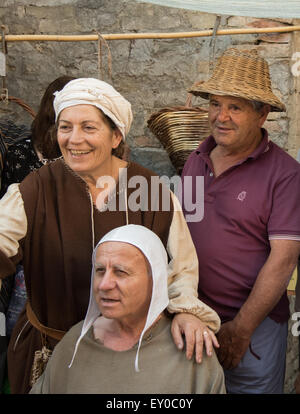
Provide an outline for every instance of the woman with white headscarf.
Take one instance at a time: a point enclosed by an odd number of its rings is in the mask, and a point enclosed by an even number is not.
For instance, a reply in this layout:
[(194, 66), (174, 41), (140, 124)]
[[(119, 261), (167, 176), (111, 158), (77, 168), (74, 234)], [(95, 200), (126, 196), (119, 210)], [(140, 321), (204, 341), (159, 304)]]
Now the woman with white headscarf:
[[(84, 318), (89, 296), (89, 277), (91, 270), (91, 254), (98, 240), (111, 229), (127, 224), (139, 224), (147, 227), (158, 235), (169, 253), (169, 312), (177, 314), (172, 327), (176, 343), (180, 342), (182, 331), (190, 345), (196, 341), (202, 352), (203, 334), (204, 330), (209, 333), (205, 340), (215, 341), (214, 333), (218, 330), (220, 322), (215, 312), (197, 299), (198, 265), (194, 247), (177, 199), (169, 192), (170, 208), (165, 212), (162, 205), (162, 185), (156, 193), (151, 192), (151, 180), (155, 174), (133, 162), (127, 162), (118, 157), (117, 151), (128, 133), (132, 122), (131, 104), (110, 85), (100, 80), (89, 78), (79, 78), (70, 82), (60, 91), (55, 93), (54, 106), (56, 117), (56, 137), (62, 154), (62, 158), (33, 172), (20, 184), (12, 184), (0, 202), (0, 278), (13, 273), (19, 260), (23, 262), (28, 301), (25, 309), (21, 314), (12, 334), (8, 351), (8, 373), (12, 393), (27, 393), (31, 385), (40, 374), (51, 351), (68, 329)], [(146, 187), (141, 195), (144, 205), (138, 205), (133, 188), (128, 185), (131, 179), (142, 176)]]

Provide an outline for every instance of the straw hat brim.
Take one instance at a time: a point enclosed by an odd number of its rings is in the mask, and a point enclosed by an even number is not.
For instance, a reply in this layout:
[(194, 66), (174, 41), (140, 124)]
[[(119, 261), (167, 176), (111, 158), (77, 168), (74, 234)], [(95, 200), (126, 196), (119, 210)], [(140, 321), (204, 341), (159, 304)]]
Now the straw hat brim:
[(266, 60), (258, 55), (257, 49), (247, 50), (241, 50), (234, 48), (228, 48), (217, 61), (210, 79), (192, 85), (189, 92), (195, 95), (199, 95), (207, 100), (210, 94), (243, 98), (248, 100), (262, 102), (271, 106), (271, 111), (281, 112), (286, 110), (285, 106), (273, 92), (271, 82), (268, 64)]
[(258, 101), (267, 104), (271, 105), (271, 112), (283, 112), (287, 110), (285, 106), (271, 91), (267, 91), (262, 94), (260, 90), (255, 90), (253, 89), (248, 91), (235, 89), (233, 90), (229, 87), (223, 84), (217, 85), (215, 81), (213, 82), (209, 81), (203, 82), (199, 82), (193, 85), (188, 92), (193, 94), (193, 95), (202, 97), (204, 99), (209, 99), (209, 95), (231, 96), (238, 97), (253, 101)]

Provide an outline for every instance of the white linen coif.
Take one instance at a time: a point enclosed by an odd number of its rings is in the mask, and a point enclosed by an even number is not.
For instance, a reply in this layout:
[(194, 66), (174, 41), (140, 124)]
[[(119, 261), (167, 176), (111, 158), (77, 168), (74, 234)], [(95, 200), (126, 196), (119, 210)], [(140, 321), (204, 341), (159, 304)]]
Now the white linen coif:
[(123, 142), (130, 129), (133, 117), (130, 103), (118, 92), (109, 84), (98, 79), (92, 78), (78, 78), (67, 83), (61, 91), (56, 91), (54, 94), (55, 98), (54, 99), (53, 105), (55, 113), (55, 121), (57, 121), (59, 115), (63, 109), (77, 105), (92, 105), (98, 108), (114, 122), (122, 134)]
[(168, 279), (168, 260), (166, 250), (159, 237), (153, 232), (146, 227), (139, 225), (129, 224), (112, 230), (101, 239), (93, 251), (92, 262), (92, 269), (89, 304), (79, 339), (77, 341), (69, 369), (73, 363), (80, 341), (100, 314), (99, 308), (94, 297), (93, 290), (93, 280), (95, 268), (95, 258), (97, 249), (101, 243), (110, 241), (123, 242), (130, 244), (138, 248), (144, 255), (147, 259), (151, 267), (153, 280), (152, 289), (152, 296), (145, 325), (139, 339), (138, 348), (135, 361), (135, 370), (139, 372), (138, 357), (141, 344), (144, 333), (149, 329), (163, 310), (167, 308), (169, 302), (167, 281)]

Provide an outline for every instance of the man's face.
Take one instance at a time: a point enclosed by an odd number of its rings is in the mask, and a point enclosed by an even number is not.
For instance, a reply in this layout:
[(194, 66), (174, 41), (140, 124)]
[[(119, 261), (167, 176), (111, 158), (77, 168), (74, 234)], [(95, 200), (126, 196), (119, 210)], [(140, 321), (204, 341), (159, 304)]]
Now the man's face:
[(217, 144), (233, 152), (237, 153), (247, 151), (261, 135), (260, 130), (269, 112), (269, 108), (266, 104), (259, 112), (255, 110), (250, 102), (246, 99), (229, 96), (211, 95), (209, 105), (209, 114), (208, 114), (211, 130)]
[(149, 266), (147, 260), (139, 249), (134, 246), (127, 243), (119, 242), (104, 242), (98, 248), (96, 254), (96, 260), (93, 286), (95, 299), (103, 316), (110, 319), (116, 319), (122, 323), (134, 323), (138, 321), (146, 320), (151, 299), (152, 293), (152, 277), (149, 273)]

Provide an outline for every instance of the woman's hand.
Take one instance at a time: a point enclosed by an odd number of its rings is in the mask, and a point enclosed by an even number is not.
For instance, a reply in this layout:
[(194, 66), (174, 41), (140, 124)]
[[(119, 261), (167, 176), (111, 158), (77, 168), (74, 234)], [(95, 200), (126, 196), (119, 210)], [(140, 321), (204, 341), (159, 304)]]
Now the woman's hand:
[(182, 350), (184, 346), (183, 334), (185, 336), (186, 348), (186, 355), (187, 359), (191, 359), (195, 350), (195, 358), (197, 363), (202, 363), (203, 348), (205, 345), (205, 349), (208, 356), (212, 355), (213, 346), (219, 348), (219, 344), (215, 335), (198, 317), (188, 313), (177, 313), (173, 319), (171, 329), (173, 339), (178, 349)]

